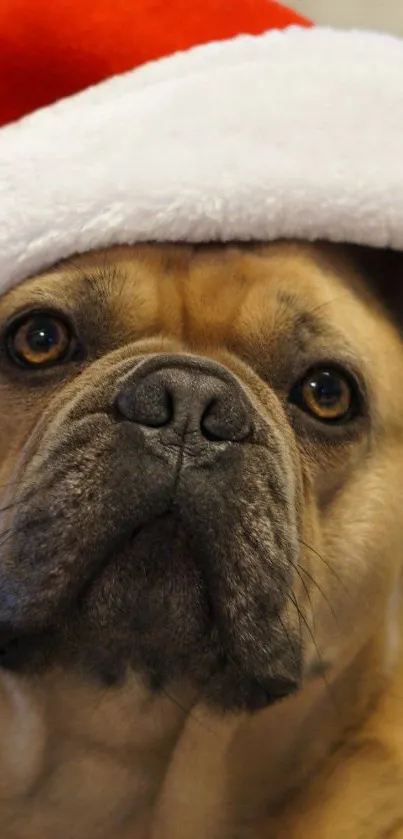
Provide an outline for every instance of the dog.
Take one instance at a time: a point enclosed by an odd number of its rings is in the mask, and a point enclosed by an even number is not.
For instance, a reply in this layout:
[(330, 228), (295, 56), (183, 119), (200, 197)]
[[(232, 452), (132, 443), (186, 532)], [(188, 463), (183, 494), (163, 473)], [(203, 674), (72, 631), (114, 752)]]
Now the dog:
[(121, 246), (76, 257), (20, 284), (0, 297), (0, 809), (1, 839), (392, 839), (403, 838), (403, 684), (401, 583), (403, 556), (403, 350), (399, 318), (403, 313), (399, 256), (354, 247), (281, 241), (267, 244)]

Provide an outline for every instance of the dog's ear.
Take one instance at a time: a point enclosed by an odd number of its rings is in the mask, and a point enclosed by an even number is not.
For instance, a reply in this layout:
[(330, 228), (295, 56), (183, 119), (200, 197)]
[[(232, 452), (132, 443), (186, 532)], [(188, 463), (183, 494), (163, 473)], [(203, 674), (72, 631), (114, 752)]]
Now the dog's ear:
[(360, 272), (365, 278), (375, 294), (399, 327), (403, 335), (403, 252), (366, 247), (352, 246), (351, 251), (352, 256)]

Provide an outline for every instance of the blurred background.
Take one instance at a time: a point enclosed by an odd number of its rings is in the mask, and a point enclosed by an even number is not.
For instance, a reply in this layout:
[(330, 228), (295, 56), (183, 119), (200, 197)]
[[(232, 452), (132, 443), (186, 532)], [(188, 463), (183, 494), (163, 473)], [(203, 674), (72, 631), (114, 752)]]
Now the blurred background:
[(403, 0), (289, 0), (288, 4), (296, 10), (306, 15), (319, 24), (351, 28), (355, 27), (385, 31), (403, 35)]

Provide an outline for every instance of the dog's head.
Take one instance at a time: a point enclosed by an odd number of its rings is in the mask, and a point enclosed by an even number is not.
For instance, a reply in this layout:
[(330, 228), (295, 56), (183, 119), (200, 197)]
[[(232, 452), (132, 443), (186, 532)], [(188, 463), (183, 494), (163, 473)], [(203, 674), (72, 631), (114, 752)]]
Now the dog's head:
[(260, 707), (295, 690), (355, 652), (391, 616), (400, 568), (403, 435), (403, 354), (398, 333), (351, 256), (335, 248), (281, 243), (269, 246), (227, 247), (141, 246), (82, 256), (13, 289), (0, 300), (0, 639), (2, 667), (40, 668), (55, 662), (86, 669), (96, 678), (116, 681), (131, 667), (156, 691), (176, 682), (188, 682), (207, 700), (223, 708)]

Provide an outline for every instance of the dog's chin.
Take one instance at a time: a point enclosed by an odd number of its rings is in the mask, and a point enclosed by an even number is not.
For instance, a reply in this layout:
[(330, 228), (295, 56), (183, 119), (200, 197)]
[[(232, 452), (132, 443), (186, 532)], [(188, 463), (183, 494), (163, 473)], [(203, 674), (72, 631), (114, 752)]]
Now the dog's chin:
[[(300, 685), (298, 673), (295, 678), (282, 676), (276, 677), (258, 676), (243, 670), (223, 655), (203, 681), (199, 679), (204, 665), (201, 660), (194, 662), (199, 677), (195, 682), (194, 673), (185, 670), (180, 678), (172, 684), (155, 673), (141, 673), (145, 687), (155, 696), (161, 694), (168, 695), (171, 688), (177, 689), (182, 684), (200, 701), (219, 712), (255, 712), (268, 707), (296, 693)], [(130, 667), (130, 655), (114, 658), (103, 650), (83, 646), (73, 659), (72, 650), (62, 637), (56, 638), (54, 629), (37, 634), (10, 638), (0, 650), (0, 669), (27, 675), (40, 674), (56, 664), (65, 665), (85, 678), (95, 681), (103, 687), (115, 687), (123, 683)]]
[[(137, 672), (152, 693), (168, 692), (182, 683), (189, 685), (203, 701), (221, 711), (256, 711), (282, 699), (298, 689), (300, 678), (299, 638), (284, 633), (281, 615), (268, 611), (262, 615), (262, 604), (250, 602), (249, 637), (245, 637), (245, 622), (242, 615), (228, 607), (233, 594), (225, 581), (214, 577), (195, 555), (195, 546), (174, 515), (168, 514), (138, 529), (131, 540), (114, 552), (81, 591), (75, 601), (43, 628), (16, 634), (10, 625), (0, 639), (0, 666), (15, 671), (38, 673), (56, 665), (78, 670), (87, 677), (111, 686), (123, 681), (129, 670)], [(147, 574), (146, 557), (154, 572)], [(263, 634), (267, 639), (262, 650)]]

